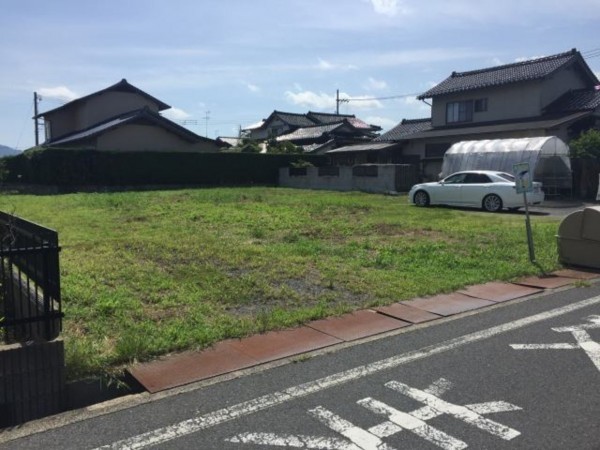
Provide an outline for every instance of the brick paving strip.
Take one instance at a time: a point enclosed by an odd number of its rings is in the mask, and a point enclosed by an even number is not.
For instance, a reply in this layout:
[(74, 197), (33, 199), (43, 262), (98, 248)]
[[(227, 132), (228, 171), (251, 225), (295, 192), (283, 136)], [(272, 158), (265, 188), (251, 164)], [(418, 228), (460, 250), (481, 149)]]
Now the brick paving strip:
[(513, 283), (493, 282), (468, 287), (455, 293), (404, 301), (388, 306), (358, 311), (340, 316), (315, 321), (294, 329), (270, 332), (241, 339), (232, 339), (220, 342), (209, 348), (201, 351), (190, 351), (165, 357), (151, 362), (138, 364), (127, 370), (150, 394), (285, 358), (317, 350), (341, 343), (368, 337), (416, 324), (489, 306), (542, 292), (546, 289), (556, 289), (576, 282), (600, 278), (600, 273), (568, 269), (563, 269), (547, 277), (528, 277)]

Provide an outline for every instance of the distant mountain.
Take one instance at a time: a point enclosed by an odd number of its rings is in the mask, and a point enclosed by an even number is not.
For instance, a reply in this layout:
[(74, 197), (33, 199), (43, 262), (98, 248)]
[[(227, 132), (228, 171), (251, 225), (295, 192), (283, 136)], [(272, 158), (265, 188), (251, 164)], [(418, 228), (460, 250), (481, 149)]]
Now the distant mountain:
[(12, 148), (7, 146), (1, 145), (0, 146), (0, 157), (7, 156), (12, 156), (17, 155), (21, 153), (21, 151)]

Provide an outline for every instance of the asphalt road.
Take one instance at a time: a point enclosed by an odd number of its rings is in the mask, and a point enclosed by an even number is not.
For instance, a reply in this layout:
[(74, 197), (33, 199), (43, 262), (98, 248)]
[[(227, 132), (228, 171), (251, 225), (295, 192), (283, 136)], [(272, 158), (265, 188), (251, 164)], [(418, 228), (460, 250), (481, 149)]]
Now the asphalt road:
[[(108, 413), (98, 413), (81, 420), (72, 416), (69, 423), (1, 444), (3, 448), (42, 449), (143, 448), (149, 446), (173, 449), (218, 449), (245, 450), (295, 448), (334, 450), (399, 449), (596, 449), (600, 448), (600, 283), (589, 286), (563, 290), (408, 329), (386, 337), (296, 361), (286, 365)], [(6, 441), (6, 432), (0, 439)]]

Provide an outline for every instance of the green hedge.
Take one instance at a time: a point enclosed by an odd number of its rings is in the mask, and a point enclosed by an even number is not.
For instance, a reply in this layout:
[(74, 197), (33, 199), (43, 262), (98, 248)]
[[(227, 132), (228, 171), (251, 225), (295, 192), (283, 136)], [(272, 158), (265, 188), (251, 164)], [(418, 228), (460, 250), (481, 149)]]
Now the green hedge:
[(278, 170), (300, 160), (307, 161), (316, 166), (325, 165), (327, 160), (326, 156), (312, 155), (258, 154), (246, 153), (192, 153), (170, 152), (112, 152), (88, 150), (45, 149), (29, 152), (16, 156), (4, 158), (4, 180), (9, 182), (66, 186), (108, 186), (189, 184), (214, 186), (219, 185), (277, 185)]

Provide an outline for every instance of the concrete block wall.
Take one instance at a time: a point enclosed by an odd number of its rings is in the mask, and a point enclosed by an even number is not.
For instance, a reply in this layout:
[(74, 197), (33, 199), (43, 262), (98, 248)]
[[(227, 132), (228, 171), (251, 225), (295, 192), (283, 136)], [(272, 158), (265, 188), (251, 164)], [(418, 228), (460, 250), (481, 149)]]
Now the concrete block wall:
[(356, 190), (365, 192), (384, 193), (389, 193), (396, 192), (396, 174), (397, 166), (392, 164), (386, 165), (377, 165), (377, 176), (359, 176), (353, 175), (353, 167), (347, 166), (339, 166), (339, 176), (321, 175), (320, 177), (317, 167), (308, 167), (306, 171), (306, 175), (290, 176), (289, 168), (279, 168), (279, 186), (306, 189), (348, 191)]
[(13, 426), (27, 421), (64, 411), (65, 380), (64, 344), (60, 338), (50, 342), (37, 342), (26, 344), (14, 344), (0, 346), (0, 427)]

